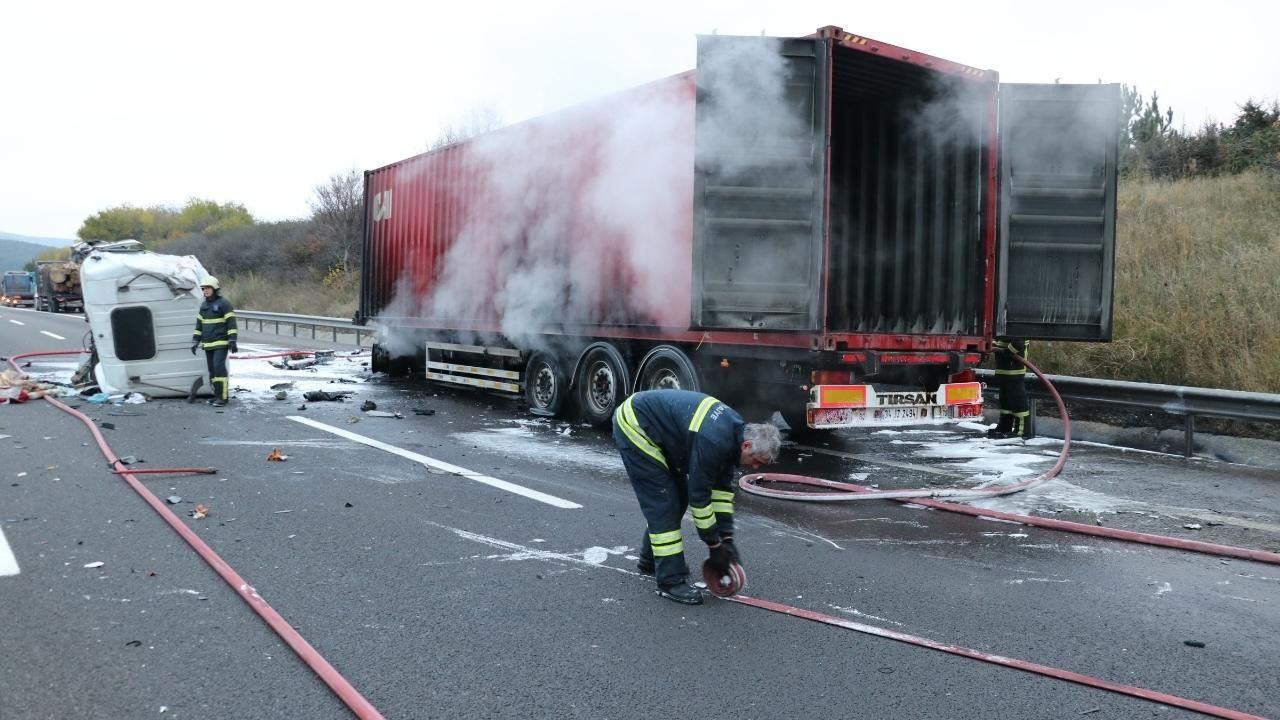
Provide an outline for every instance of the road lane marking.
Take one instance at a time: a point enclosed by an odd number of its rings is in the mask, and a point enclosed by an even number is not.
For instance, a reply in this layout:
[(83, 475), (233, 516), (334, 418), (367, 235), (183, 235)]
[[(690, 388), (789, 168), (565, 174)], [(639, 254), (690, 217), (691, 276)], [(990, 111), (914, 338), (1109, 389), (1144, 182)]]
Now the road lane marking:
[(300, 416), (287, 416), (291, 420), (360, 443), (394, 454), (444, 472), (456, 475), (563, 509), (577, 509), (583, 506), (573, 502), (519, 485), (482, 474), (364, 436)]
[(0, 576), (15, 575), (19, 574), (20, 570), (15, 557), (6, 539), (2, 529), (0, 529)]
[(66, 338), (51, 332), (43, 330), (41, 330), (40, 333), (59, 340), (65, 340)]
[(25, 325), (25, 323), (17, 320), (11, 319), (8, 321), (19, 326)]

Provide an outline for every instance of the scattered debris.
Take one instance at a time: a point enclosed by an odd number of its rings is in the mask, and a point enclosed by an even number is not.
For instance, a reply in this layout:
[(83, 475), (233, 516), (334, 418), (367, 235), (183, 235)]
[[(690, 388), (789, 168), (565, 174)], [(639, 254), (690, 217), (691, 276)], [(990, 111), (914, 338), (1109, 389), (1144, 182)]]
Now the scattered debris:
[(354, 507), (353, 503), (347, 502), (344, 505), (344, 507), (349, 508)]
[(203, 504), (197, 504), (190, 514), (193, 519), (202, 519), (208, 516), (212, 510)]
[(106, 564), (102, 561), (97, 561), (93, 562), (89, 562), (82, 567), (90, 569), (95, 568), (100, 568)]
[(125, 465), (131, 465), (140, 462), (136, 456), (131, 455), (118, 458), (119, 462)]
[(267, 461), (286, 461), (288, 458), (288, 456), (281, 453), (279, 448), (273, 448), (271, 452), (267, 457)]
[(340, 383), (351, 384), (358, 384), (359, 381), (353, 379), (347, 378), (337, 378), (336, 382)]
[(354, 424), (359, 422), (361, 418), (354, 416), (349, 416), (347, 419), (348, 424)]
[(1194, 530), (1198, 530), (1202, 529), (1202, 525), (1197, 523), (1186, 523), (1183, 527), (1187, 529)]
[(570, 426), (566, 426), (558, 433), (562, 436), (568, 437), (572, 435), (572, 429)]
[(108, 422), (100, 422), (100, 426), (105, 429), (111, 429), (111, 430), (115, 429), (115, 424)]
[(133, 640), (126, 643), (126, 646), (131, 647), (140, 647), (142, 643), (138, 640)]
[(283, 382), (274, 384), (270, 386), (270, 389), (275, 390), (291, 389), (293, 387), (293, 383), (290, 381), (286, 381), (288, 382)]
[(304, 398), (308, 401), (314, 402), (323, 401), (342, 401), (355, 393), (351, 391), (338, 391), (334, 392), (319, 390), (309, 391), (304, 393)]
[(287, 510), (278, 510), (273, 512), (273, 514), (279, 514), (290, 513), (293, 511), (291, 510), (285, 509)]
[(412, 410), (415, 415), (421, 415), (428, 416), (433, 415), (437, 412), (433, 409), (427, 408), (415, 408)]
[(401, 413), (397, 412), (378, 411), (374, 410), (375, 411), (366, 411), (366, 417), (386, 417), (400, 419), (404, 417)]
[(377, 406), (375, 402), (371, 400), (366, 400), (361, 406), (361, 410), (366, 412), (376, 410)]
[(172, 505), (182, 503), (182, 498), (177, 495), (171, 495), (166, 498), (167, 502)]
[(299, 406), (298, 406), (297, 410), (302, 411), (306, 411), (307, 407), (305, 403)]
[(287, 393), (283, 390), (279, 390), (275, 395), (275, 399), (279, 401), (287, 399)]
[(123, 404), (145, 404), (149, 399), (141, 393), (135, 392), (131, 392), (124, 397)]
[(1185, 640), (1184, 645), (1195, 648), (1202, 648), (1207, 647), (1205, 643), (1201, 641), (1191, 640)]

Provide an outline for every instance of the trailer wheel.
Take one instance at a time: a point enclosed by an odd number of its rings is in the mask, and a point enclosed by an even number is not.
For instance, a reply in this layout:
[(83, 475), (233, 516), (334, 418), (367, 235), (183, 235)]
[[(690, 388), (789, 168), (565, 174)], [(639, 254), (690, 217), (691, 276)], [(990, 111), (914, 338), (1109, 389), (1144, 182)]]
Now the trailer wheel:
[(568, 390), (566, 378), (560, 362), (554, 355), (542, 352), (536, 352), (531, 357), (526, 367), (525, 376), (525, 396), (530, 412), (536, 415), (552, 417), (559, 415), (562, 411)]
[(585, 420), (596, 426), (607, 426), (611, 421), (613, 412), (627, 395), (627, 383), (626, 366), (620, 353), (610, 345), (602, 344), (589, 349), (582, 360), (576, 384), (578, 402)]
[(699, 391), (700, 387), (697, 371), (686, 355), (677, 348), (664, 344), (651, 351), (642, 364), (637, 383), (637, 390), (669, 389)]

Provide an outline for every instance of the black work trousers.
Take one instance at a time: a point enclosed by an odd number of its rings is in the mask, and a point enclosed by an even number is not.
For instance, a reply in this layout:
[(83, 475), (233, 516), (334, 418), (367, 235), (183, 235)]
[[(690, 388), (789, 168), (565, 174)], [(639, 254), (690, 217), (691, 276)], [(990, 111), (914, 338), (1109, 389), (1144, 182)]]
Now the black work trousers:
[(229, 390), (229, 378), (227, 368), (228, 347), (224, 346), (205, 350), (209, 376), (215, 399), (227, 401)]
[[(670, 471), (655, 459), (636, 448), (618, 427), (615, 420), (613, 436), (647, 525), (640, 549), (640, 558), (654, 561), (656, 582), (662, 588), (686, 582), (690, 574), (683, 550), (683, 541), (679, 538), (682, 520), (688, 506), (688, 483)], [(651, 538), (658, 538), (660, 550), (655, 554)]]

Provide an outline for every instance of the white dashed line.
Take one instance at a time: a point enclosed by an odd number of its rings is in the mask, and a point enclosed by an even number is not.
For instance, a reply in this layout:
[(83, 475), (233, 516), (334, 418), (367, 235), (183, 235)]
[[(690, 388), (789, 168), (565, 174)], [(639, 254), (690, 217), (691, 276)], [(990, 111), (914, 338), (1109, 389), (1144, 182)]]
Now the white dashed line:
[(470, 470), (410, 451), (342, 429), (299, 416), (288, 416), (290, 420), (360, 443), (403, 457), (444, 472), (453, 474), (560, 508), (569, 509), (582, 508), (579, 504), (509, 482), (474, 472)]
[(17, 320), (11, 319), (8, 321), (19, 326), (25, 325), (25, 323)]
[(20, 570), (16, 560), (6, 539), (2, 529), (0, 529), (0, 576), (15, 575), (19, 574)]
[(41, 334), (43, 334), (55, 339), (61, 340), (65, 340), (66, 338), (51, 332), (43, 330), (40, 330)]

